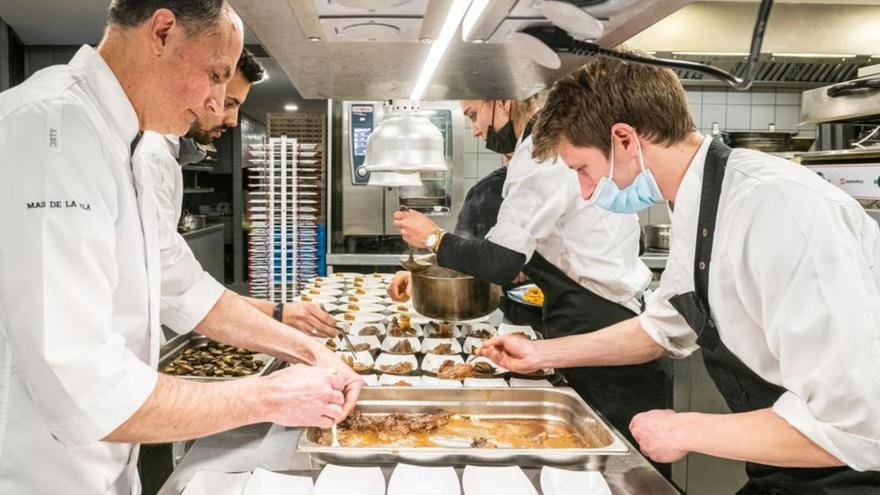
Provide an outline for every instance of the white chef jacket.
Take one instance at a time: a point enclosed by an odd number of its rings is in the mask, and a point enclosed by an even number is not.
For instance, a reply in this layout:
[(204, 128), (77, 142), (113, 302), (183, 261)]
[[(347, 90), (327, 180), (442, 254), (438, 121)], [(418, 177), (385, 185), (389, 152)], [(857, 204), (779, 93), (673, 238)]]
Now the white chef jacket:
[(179, 149), (179, 137), (171, 135), (166, 136), (150, 131), (145, 131), (133, 156), (134, 162), (150, 172), (155, 185), (154, 192), (158, 214), (158, 231), (161, 267), (161, 322), (179, 333), (184, 333), (193, 329), (217, 302), (224, 291), (224, 286), (202, 269), (185, 240), (176, 230), (181, 214), (183, 194), (182, 170), (176, 159)]
[(637, 215), (615, 214), (594, 206), (582, 199), (576, 173), (558, 158), (555, 163), (536, 163), (532, 157), (533, 145), (530, 135), (520, 144), (511, 160), (502, 192), (504, 199), (499, 211), (497, 223), (485, 237), (492, 242), (525, 255), (527, 262), (537, 250), (545, 259), (583, 287), (610, 301), (620, 304), (637, 313), (641, 312), (641, 296), (653, 277), (651, 272), (638, 256), (640, 229)]
[[(0, 493), (126, 494), (139, 492), (136, 445), (100, 441), (136, 412), (153, 390), (157, 377), (160, 275), (156, 205), (151, 176), (142, 167), (132, 166), (130, 145), (138, 133), (138, 117), (113, 72), (94, 50), (85, 45), (68, 64), (40, 70), (24, 83), (0, 94), (0, 231), (4, 232), (0, 248)], [(179, 306), (194, 307), (182, 301)]]
[[(720, 201), (710, 268), (708, 298), (721, 340), (747, 366), (765, 380), (787, 390), (772, 409), (810, 439), (856, 470), (880, 470), (880, 257), (880, 229), (855, 200), (802, 166), (755, 151), (735, 148), (728, 161)], [(693, 272), (698, 212), (704, 166), (710, 141), (707, 137), (692, 161), (677, 194), (672, 221), (670, 256), (660, 286), (640, 318), (643, 329), (675, 357), (685, 357), (697, 349), (695, 334), (669, 302), (670, 297), (694, 290)]]

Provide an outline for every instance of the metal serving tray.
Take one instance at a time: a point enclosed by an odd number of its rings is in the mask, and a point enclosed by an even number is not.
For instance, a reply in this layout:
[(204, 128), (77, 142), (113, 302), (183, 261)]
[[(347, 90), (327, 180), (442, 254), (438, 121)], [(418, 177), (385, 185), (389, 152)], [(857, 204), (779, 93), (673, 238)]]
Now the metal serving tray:
[[(204, 336), (193, 332), (176, 336), (166, 342), (160, 349), (159, 370), (160, 372), (169, 364), (182, 354), (186, 348), (194, 346), (196, 347), (207, 345), (211, 340)], [(254, 356), (257, 359), (263, 360), (264, 364), (262, 368), (255, 373), (246, 376), (264, 376), (279, 368), (283, 363), (274, 357), (269, 355), (259, 353)], [(198, 381), (213, 382), (220, 382), (238, 379), (243, 377), (207, 377), (187, 375), (170, 375), (175, 377)]]
[(314, 464), (334, 463), (353, 464), (391, 464), (401, 462), (460, 466), (470, 464), (503, 464), (525, 466), (562, 465), (597, 470), (603, 469), (607, 456), (628, 455), (629, 449), (614, 429), (610, 427), (571, 388), (470, 388), (436, 389), (401, 387), (364, 388), (358, 403), (358, 409), (369, 414), (448, 412), (488, 418), (530, 418), (562, 421), (585, 437), (608, 441), (606, 446), (599, 448), (567, 449), (490, 449), (468, 448), (336, 447), (319, 445), (314, 440), (320, 432), (317, 428), (309, 428), (299, 437), (298, 450), (309, 454)]

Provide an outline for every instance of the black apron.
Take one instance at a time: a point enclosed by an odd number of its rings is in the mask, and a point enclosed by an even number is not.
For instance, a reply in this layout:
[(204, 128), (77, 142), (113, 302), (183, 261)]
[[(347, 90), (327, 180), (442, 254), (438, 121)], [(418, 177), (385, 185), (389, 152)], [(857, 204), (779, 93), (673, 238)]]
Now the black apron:
[[(599, 411), (622, 433), (635, 445), (635, 441), (629, 431), (629, 423), (636, 414), (650, 410), (672, 408), (671, 375), (668, 362), (658, 360), (639, 365), (571, 368), (560, 370), (572, 388), (592, 406)], [(536, 251), (523, 271), (541, 288), (545, 296), (542, 323), (543, 333), (547, 339), (591, 332), (635, 317), (636, 313), (623, 306), (608, 300), (583, 287), (545, 259)], [(668, 476), (668, 468), (661, 468)]]
[[(740, 361), (723, 343), (711, 315), (708, 296), (709, 271), (716, 219), (726, 166), (731, 149), (720, 141), (711, 142), (705, 165), (698, 221), (694, 268), (694, 292), (673, 296), (669, 301), (696, 333), (707, 371), (733, 413), (748, 412), (771, 407), (786, 389), (767, 382)], [(746, 469), (750, 481), (737, 493), (744, 495), (867, 495), (880, 493), (880, 472), (861, 473), (847, 467), (831, 468), (783, 468), (747, 462)]]

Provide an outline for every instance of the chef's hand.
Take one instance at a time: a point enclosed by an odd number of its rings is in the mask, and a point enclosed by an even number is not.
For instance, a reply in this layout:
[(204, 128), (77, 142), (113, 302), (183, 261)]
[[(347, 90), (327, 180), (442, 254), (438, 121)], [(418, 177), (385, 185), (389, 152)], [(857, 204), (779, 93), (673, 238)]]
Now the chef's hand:
[(265, 409), (263, 416), (268, 421), (285, 426), (296, 427), (307, 427), (312, 426), (327, 428), (342, 420), (346, 415), (344, 411), (345, 397), (343, 393), (346, 378), (332, 369), (324, 369), (301, 364), (295, 364), (262, 378), (264, 386), (261, 396)]
[(678, 461), (687, 455), (689, 451), (682, 447), (682, 434), (687, 428), (686, 421), (689, 416), (685, 413), (678, 413), (672, 410), (653, 410), (636, 415), (632, 420), (629, 426), (631, 433), (639, 445), (641, 451), (656, 463), (670, 463)]
[(394, 224), (400, 231), (405, 242), (416, 248), (426, 248), (425, 242), (430, 234), (438, 229), (438, 226), (426, 216), (418, 212), (410, 210), (394, 212)]
[(394, 276), (388, 287), (387, 292), (391, 299), (396, 302), (407, 302), (411, 297), (411, 288), (412, 276), (409, 271), (398, 271)]
[(312, 336), (329, 337), (336, 337), (338, 333), (337, 324), (336, 320), (328, 313), (321, 308), (319, 304), (312, 302), (305, 302), (303, 303), (286, 303), (283, 308), (282, 319), (284, 323)]
[(485, 356), (500, 366), (514, 372), (526, 374), (535, 372), (542, 369), (538, 357), (538, 344), (524, 337), (512, 335), (504, 335), (494, 337), (475, 349), (474, 353), (479, 356)]
[(344, 404), (342, 408), (342, 418), (347, 417), (355, 408), (358, 397), (365, 384), (363, 378), (355, 372), (337, 355), (321, 344), (317, 353), (316, 358), (315, 366), (321, 368), (334, 370), (342, 385), (341, 390), (344, 395)]

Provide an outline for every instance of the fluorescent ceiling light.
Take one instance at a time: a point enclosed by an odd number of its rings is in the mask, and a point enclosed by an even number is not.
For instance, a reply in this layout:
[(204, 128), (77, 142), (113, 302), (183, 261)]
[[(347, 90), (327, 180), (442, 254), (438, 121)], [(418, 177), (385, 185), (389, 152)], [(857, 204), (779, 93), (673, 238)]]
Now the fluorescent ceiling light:
[(284, 107), (285, 111), (290, 112), (294, 112), (298, 110), (298, 105), (294, 104), (286, 104)]
[(420, 101), (439, 64), (444, 56), (451, 41), (471, 3), (471, 0), (453, 0), (452, 5), (443, 24), (438, 38), (432, 43), (415, 85), (410, 96), (410, 101)]
[(490, 2), (489, 0), (472, 0), (472, 4), (465, 15), (462, 24), (462, 39), (467, 40), (486, 8)]

